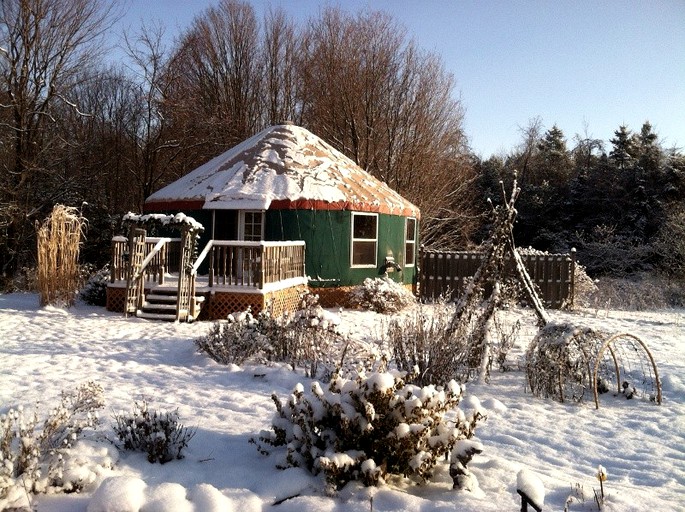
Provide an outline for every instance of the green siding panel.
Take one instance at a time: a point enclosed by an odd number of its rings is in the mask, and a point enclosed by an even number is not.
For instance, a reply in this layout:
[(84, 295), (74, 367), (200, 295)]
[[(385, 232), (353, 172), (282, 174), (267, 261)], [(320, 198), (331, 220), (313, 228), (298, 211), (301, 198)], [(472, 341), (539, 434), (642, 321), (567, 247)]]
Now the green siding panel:
[[(312, 279), (311, 286), (347, 286), (360, 284), (367, 277), (380, 277), (380, 268), (384, 263), (386, 256), (393, 256), (396, 262), (403, 264), (404, 255), (405, 217), (392, 215), (379, 214), (377, 261), (377, 268), (351, 268), (350, 263), (351, 223), (352, 213), (347, 211), (300, 210), (268, 210), (266, 214), (265, 239), (270, 240), (304, 240), (306, 244), (306, 273)], [(403, 267), (402, 272), (393, 272), (389, 274), (393, 280), (407, 284), (413, 283), (415, 276), (415, 267)]]
[[(346, 286), (361, 284), (365, 278), (380, 277), (380, 268), (384, 263), (386, 256), (393, 256), (396, 262), (402, 265), (402, 271), (388, 273), (393, 280), (407, 284), (412, 284), (416, 278), (416, 267), (404, 267), (405, 241), (405, 216), (379, 214), (377, 257), (377, 268), (350, 268), (350, 252), (352, 211), (302, 210), (267, 210), (265, 218), (265, 240), (273, 241), (304, 240), (306, 244), (306, 273), (312, 280), (309, 284), (315, 287)], [(237, 239), (237, 211), (227, 210), (216, 210), (215, 239)], [(202, 250), (211, 237), (212, 227), (212, 212), (208, 210), (183, 212), (203, 224), (205, 230), (200, 236), (198, 251)], [(200, 273), (207, 273), (207, 261), (200, 269)], [(167, 236), (178, 236), (177, 232)], [(418, 252), (418, 240), (416, 247)]]

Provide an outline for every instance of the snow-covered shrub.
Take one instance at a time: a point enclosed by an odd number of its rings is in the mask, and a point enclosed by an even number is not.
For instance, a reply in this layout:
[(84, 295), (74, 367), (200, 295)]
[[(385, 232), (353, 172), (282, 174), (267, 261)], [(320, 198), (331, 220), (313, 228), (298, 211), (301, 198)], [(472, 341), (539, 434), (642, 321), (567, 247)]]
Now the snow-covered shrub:
[(265, 325), (271, 321), (267, 314), (260, 314), (256, 317), (248, 310), (244, 312), (231, 314), (226, 321), (215, 322), (207, 334), (196, 339), (195, 343), (199, 351), (205, 353), (220, 364), (241, 364), (251, 357), (268, 347), (267, 338), (264, 332), (271, 327)]
[[(434, 466), (448, 454), (458, 440), (472, 438), (477, 422), (485, 416), (475, 410), (467, 416), (457, 407), (465, 390), (453, 380), (445, 387), (428, 386), (421, 387), (405, 383), (404, 372), (385, 372), (359, 373), (351, 380), (335, 375), (325, 390), (318, 381), (313, 382), (308, 393), (299, 383), (285, 402), (275, 395), (271, 396), (277, 409), (272, 425), (273, 431), (261, 432), (260, 441), (268, 446), (286, 446), (285, 460), (281, 467), (293, 466), (306, 468), (314, 474), (323, 473), (331, 489), (339, 489), (351, 480), (360, 480), (366, 485), (376, 485), (388, 474), (407, 476), (421, 482), (431, 477)], [(259, 449), (264, 453), (269, 452), (260, 445)]]
[(588, 275), (585, 267), (576, 263), (574, 271), (574, 292), (573, 305), (576, 307), (589, 307), (593, 305), (598, 289), (596, 282), (591, 278)]
[(591, 390), (595, 360), (606, 334), (587, 328), (564, 323), (560, 324), (553, 323), (543, 327), (531, 342), (526, 354), (526, 369), (529, 385), (533, 394), (545, 398), (550, 397), (562, 402), (566, 400), (581, 401), (587, 392)]
[(195, 434), (195, 430), (185, 427), (179, 423), (179, 416), (177, 411), (167, 412), (150, 411), (145, 400), (141, 403), (135, 402), (132, 413), (128, 415), (115, 415), (115, 421), (114, 430), (119, 440), (123, 443), (122, 447), (126, 450), (146, 452), (148, 461), (152, 463), (158, 462), (163, 464), (174, 459), (183, 459), (182, 450), (186, 448)]
[(11, 408), (0, 416), (0, 510), (11, 506), (19, 491), (20, 495), (49, 492), (73, 492), (81, 489), (81, 483), (73, 472), (65, 472), (65, 461), (68, 457), (74, 444), (86, 429), (94, 429), (98, 424), (97, 410), (104, 406), (102, 387), (93, 382), (88, 382), (72, 391), (62, 391), (60, 402), (50, 410), (45, 419), (41, 422), (36, 411), (29, 412), (22, 406)]
[(355, 287), (350, 294), (351, 302), (362, 308), (371, 310), (380, 313), (395, 313), (416, 302), (415, 297), (400, 283), (398, 283), (387, 277), (380, 278), (366, 278), (362, 285)]
[(250, 358), (258, 356), (271, 361), (287, 362), (294, 367), (303, 367), (309, 376), (315, 376), (322, 368), (332, 374), (335, 363), (332, 345), (342, 339), (337, 330), (339, 318), (318, 305), (318, 296), (303, 294), (300, 309), (290, 314), (286, 314), (281, 317), (273, 317), (266, 308), (255, 316), (248, 311), (229, 315), (228, 321), (216, 322), (208, 334), (195, 340), (198, 350), (206, 353), (214, 360), (222, 364), (241, 364)]
[(453, 379), (461, 380), (460, 363), (465, 349), (462, 338), (455, 338), (449, 328), (454, 311), (454, 305), (442, 299), (430, 305), (420, 305), (410, 314), (399, 319), (394, 319), (389, 325), (386, 333), (388, 344), (392, 351), (395, 364), (401, 371), (408, 372), (407, 379), (418, 385), (444, 385)]
[(110, 271), (108, 263), (101, 269), (91, 273), (86, 279), (84, 284), (79, 293), (80, 298), (87, 304), (95, 306), (106, 306), (107, 294), (107, 287), (110, 277)]
[(343, 339), (338, 331), (340, 320), (338, 316), (322, 308), (319, 304), (317, 294), (304, 293), (301, 297), (300, 308), (296, 311), (265, 323), (265, 332), (268, 342), (268, 346), (265, 355), (269, 360), (287, 362), (294, 367), (303, 367), (310, 377), (316, 377), (320, 371), (325, 374), (331, 375), (338, 361), (335, 347)]
[(597, 282), (597, 289), (591, 297), (591, 306), (598, 310), (606, 308), (639, 311), (654, 309), (678, 307), (685, 307), (685, 281), (653, 274), (637, 274), (627, 278), (614, 278), (608, 277), (600, 278)]

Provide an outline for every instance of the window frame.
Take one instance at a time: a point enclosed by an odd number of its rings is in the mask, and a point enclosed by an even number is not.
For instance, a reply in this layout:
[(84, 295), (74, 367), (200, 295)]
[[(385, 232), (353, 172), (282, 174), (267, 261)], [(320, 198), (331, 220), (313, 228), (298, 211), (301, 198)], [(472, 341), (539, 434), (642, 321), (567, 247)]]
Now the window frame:
[[(404, 254), (404, 267), (414, 267), (416, 264), (416, 260), (417, 252), (416, 254), (418, 227), (418, 222), (416, 217), (405, 217), (404, 243), (405, 241)], [(409, 221), (413, 221), (414, 227), (414, 234), (413, 239), (410, 240), (408, 237), (408, 229)], [(410, 263), (407, 260), (407, 250), (410, 245), (412, 246), (412, 251), (413, 257)]]
[[(242, 241), (262, 241), (264, 240), (265, 222), (265, 216), (263, 210), (239, 210), (239, 228), (238, 239)], [(246, 218), (247, 214), (260, 216), (260, 231), (259, 239), (257, 240), (254, 239), (254, 233), (250, 240), (246, 240), (245, 235), (246, 222)], [(254, 227), (256, 224), (254, 221), (249, 224)]]
[[(350, 268), (377, 268), (378, 264), (378, 244), (379, 222), (379, 217), (378, 213), (364, 212), (352, 212), (350, 223)], [(375, 238), (355, 238), (354, 234), (355, 222), (356, 217), (363, 217), (373, 217), (375, 220)], [(374, 242), (373, 263), (354, 264), (355, 244), (357, 242), (365, 243)]]

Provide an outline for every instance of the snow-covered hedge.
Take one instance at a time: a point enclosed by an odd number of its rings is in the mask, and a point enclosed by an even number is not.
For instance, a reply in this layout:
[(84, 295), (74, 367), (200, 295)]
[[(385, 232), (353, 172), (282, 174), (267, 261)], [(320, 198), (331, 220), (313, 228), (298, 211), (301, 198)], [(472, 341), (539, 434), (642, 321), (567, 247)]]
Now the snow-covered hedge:
[[(272, 424), (273, 431), (261, 432), (260, 441), (266, 445), (286, 447), (285, 459), (280, 467), (294, 466), (306, 468), (315, 474), (323, 473), (331, 489), (339, 489), (351, 480), (360, 480), (366, 485), (376, 485), (388, 474), (408, 476), (422, 482), (431, 477), (434, 466), (448, 454), (457, 441), (473, 437), (477, 421), (484, 417), (479, 411), (466, 415), (457, 408), (465, 389), (454, 381), (443, 387), (431, 386), (421, 387), (405, 383), (404, 372), (360, 372), (351, 380), (335, 375), (325, 390), (318, 381), (313, 382), (308, 393), (300, 383), (285, 401), (273, 395), (277, 411)], [(269, 453), (262, 444), (254, 440), (262, 453)]]
[(415, 297), (402, 284), (398, 283), (387, 277), (380, 278), (366, 278), (362, 285), (355, 287), (352, 291), (350, 297), (352, 303), (362, 308), (372, 310), (379, 313), (395, 313), (416, 302)]

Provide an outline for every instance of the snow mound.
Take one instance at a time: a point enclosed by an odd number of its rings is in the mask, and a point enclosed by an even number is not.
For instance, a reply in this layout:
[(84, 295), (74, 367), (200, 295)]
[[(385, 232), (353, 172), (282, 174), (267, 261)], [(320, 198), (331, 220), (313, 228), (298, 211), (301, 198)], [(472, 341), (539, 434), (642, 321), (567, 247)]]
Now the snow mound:
[(142, 480), (136, 477), (124, 476), (107, 478), (94, 494), (87, 508), (87, 512), (231, 512), (259, 512), (262, 508), (262, 501), (247, 489), (230, 489), (223, 492), (209, 484), (197, 484), (188, 491), (182, 484), (166, 482), (155, 486), (149, 486)]
[(544, 485), (537, 475), (535, 475), (531, 470), (523, 469), (517, 473), (517, 490), (522, 492), (536, 505), (541, 509), (544, 503), (545, 492)]

